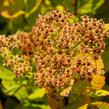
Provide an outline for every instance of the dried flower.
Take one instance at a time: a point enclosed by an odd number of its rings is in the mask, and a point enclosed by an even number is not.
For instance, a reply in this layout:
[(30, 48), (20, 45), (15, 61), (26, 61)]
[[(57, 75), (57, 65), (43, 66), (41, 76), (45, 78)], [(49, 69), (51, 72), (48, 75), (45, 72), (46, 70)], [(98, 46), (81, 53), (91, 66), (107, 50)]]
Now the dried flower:
[[(49, 92), (56, 91), (56, 93), (69, 86), (70, 85), (70, 81), (73, 79), (77, 81), (82, 81), (86, 80), (90, 83), (91, 80), (92, 82), (93, 75), (103, 75), (103, 63), (101, 57), (101, 55), (104, 50), (105, 46), (104, 39), (107, 35), (107, 32), (104, 31), (104, 22), (101, 20), (93, 19), (87, 16), (82, 16), (80, 21), (74, 24), (70, 23), (69, 19), (73, 19), (73, 15), (68, 12), (55, 10), (56, 11), (52, 11), (46, 15), (39, 15), (35, 25), (33, 26), (32, 31), (33, 32), (28, 33), (24, 32), (20, 32), (14, 35), (8, 37), (2, 36), (0, 36), (0, 53), (4, 59), (5, 64), (3, 65), (10, 67), (12, 70), (16, 75), (16, 76), (20, 76), (25, 75), (27, 72), (32, 71), (31, 61), (35, 64), (36, 68), (35, 75), (34, 74), (35, 85), (46, 88)], [(9, 55), (12, 50), (14, 49), (17, 48), (21, 53), (16, 55), (10, 54), (12, 55)], [(98, 67), (99, 63), (101, 65)]]

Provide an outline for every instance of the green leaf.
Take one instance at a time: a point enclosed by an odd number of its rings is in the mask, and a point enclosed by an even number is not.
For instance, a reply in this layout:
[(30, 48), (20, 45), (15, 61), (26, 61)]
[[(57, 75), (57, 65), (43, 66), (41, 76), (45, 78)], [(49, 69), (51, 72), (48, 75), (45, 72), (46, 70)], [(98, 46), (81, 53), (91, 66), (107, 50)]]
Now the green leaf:
[(7, 80), (4, 80), (3, 79), (2, 84), (4, 88), (3, 91), (9, 95), (14, 95), (21, 87), (21, 85), (15, 83), (17, 82), (10, 80), (11, 81)]
[(61, 5), (57, 5), (56, 9), (63, 11), (64, 9), (65, 8)]
[(74, 83), (74, 82), (73, 78), (70, 82), (70, 86), (66, 88), (60, 92), (60, 96), (64, 96), (68, 97), (69, 94), (71, 90)]
[(24, 100), (26, 100), (28, 96), (28, 91), (27, 93), (26, 86), (25, 88), (24, 86), (20, 88), (15, 94), (16, 98), (22, 102), (23, 104)]
[(0, 79), (5, 80), (3, 79), (7, 80), (11, 80), (15, 78), (15, 76), (13, 72), (5, 68), (1, 65), (0, 66)]
[(109, 91), (103, 90), (98, 90), (97, 92), (96, 90), (95, 96), (99, 97), (100, 96), (108, 96), (109, 95)]
[(11, 81), (7, 80), (3, 80), (2, 83), (3, 87), (3, 91), (7, 94), (11, 96), (12, 95), (13, 97), (13, 95), (19, 100), (22, 102), (24, 102), (25, 98), (29, 97), (28, 96), (28, 93), (26, 88), (22, 82), (22, 84), (18, 84), (13, 80), (14, 81), (10, 80)]
[(85, 0), (85, 2), (81, 1), (78, 2), (80, 2), (79, 6), (80, 5), (78, 12), (80, 14), (85, 14), (90, 13), (95, 14), (95, 12), (104, 2), (104, 0)]
[[(22, 9), (24, 9), (25, 5), (24, 4), (24, 0), (11, 0), (12, 1), (14, 2), (12, 3), (10, 3), (7, 7), (3, 6), (2, 7), (2, 9), (1, 13), (4, 11), (9, 11), (10, 15), (10, 16), (17, 12), (18, 11)], [(3, 5), (3, 3), (1, 4)], [(5, 16), (4, 15), (4, 17), (5, 17)], [(6, 18), (7, 18), (7, 17), (6, 16)], [(9, 0), (9, 1), (10, 1), (10, 0)]]
[(36, 107), (39, 107), (38, 108), (39, 109), (39, 108), (44, 109), (51, 109), (49, 105), (46, 105), (42, 104), (44, 105), (42, 105), (36, 104), (31, 106), (35, 107), (36, 108), (35, 109), (37, 109)]
[(84, 104), (86, 105), (83, 105), (77, 109), (88, 109), (88, 104)]
[(109, 109), (109, 103), (103, 102), (98, 102), (100, 101), (96, 102), (93, 102), (92, 105), (94, 105), (98, 107), (100, 109)]
[(31, 8), (30, 12), (26, 13), (25, 17), (28, 17), (36, 11), (39, 7), (42, 1), (43, 0), (36, 0), (36, 2), (32, 9)]
[(16, 18), (20, 16), (25, 14), (25, 11), (21, 10), (20, 10), (15, 13), (11, 15), (9, 13), (7, 10), (5, 10), (1, 12), (1, 15), (6, 18), (11, 19)]
[(49, 105), (40, 105), (39, 107), (42, 109), (51, 109)]
[(37, 89), (32, 93), (28, 96), (28, 99), (33, 100), (38, 98), (42, 98), (46, 93), (46, 90), (44, 88), (40, 89), (39, 88)]

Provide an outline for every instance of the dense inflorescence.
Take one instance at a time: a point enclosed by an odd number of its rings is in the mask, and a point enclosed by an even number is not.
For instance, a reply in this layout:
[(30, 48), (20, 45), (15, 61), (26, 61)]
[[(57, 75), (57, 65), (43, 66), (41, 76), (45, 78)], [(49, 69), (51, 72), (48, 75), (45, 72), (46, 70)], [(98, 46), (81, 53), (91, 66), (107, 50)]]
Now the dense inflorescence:
[[(17, 34), (10, 37), (0, 36), (0, 52), (2, 57), (4, 57), (4, 65), (7, 67), (11, 68), (16, 75), (18, 76), (22, 76), (26, 74), (28, 72), (33, 72), (32, 68), (31, 63), (34, 63), (36, 67), (34, 78), (35, 82), (34, 81), (35, 85), (46, 88), (49, 91), (54, 90), (58, 91), (59, 90), (65, 88), (69, 86), (72, 79), (83, 81), (86, 80), (90, 82), (92, 79), (94, 74), (95, 75), (103, 75), (103, 63), (101, 57), (102, 52), (103, 52), (105, 47), (104, 38), (107, 37), (107, 32), (104, 31), (104, 22), (101, 20), (94, 19), (90, 18), (87, 16), (83, 16), (81, 17), (81, 21), (76, 23), (71, 24), (71, 19), (73, 19), (73, 15), (69, 13), (68, 12), (55, 10), (51, 12), (46, 15), (39, 15), (39, 17), (36, 22), (36, 23), (33, 27), (32, 32), (28, 33), (24, 32), (17, 33)], [(14, 55), (16, 54), (12, 55), (12, 51), (17, 48), (17, 49), (21, 53)], [(100, 67), (99, 65), (100, 62)]]

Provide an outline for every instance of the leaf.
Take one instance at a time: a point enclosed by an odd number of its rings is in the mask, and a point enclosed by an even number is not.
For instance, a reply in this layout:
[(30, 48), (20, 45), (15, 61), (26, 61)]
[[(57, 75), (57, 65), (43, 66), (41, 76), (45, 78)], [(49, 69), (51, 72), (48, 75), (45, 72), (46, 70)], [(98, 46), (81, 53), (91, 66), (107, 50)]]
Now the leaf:
[(25, 11), (21, 10), (18, 11), (11, 15), (12, 14), (9, 14), (8, 10), (5, 10), (1, 12), (1, 15), (6, 18), (11, 19), (13, 19), (25, 14)]
[(69, 87), (64, 89), (60, 94), (60, 96), (64, 96), (68, 97), (68, 96), (70, 92), (72, 87), (71, 86)]
[[(82, 96), (82, 94), (78, 96), (76, 93), (74, 96), (73, 92), (74, 91), (72, 91), (69, 97), (69, 103), (68, 107), (70, 107), (68, 109), (83, 109), (83, 107), (86, 107), (88, 106), (89, 101), (85, 102), (84, 103), (85, 99), (83, 94)], [(81, 107), (82, 108), (80, 108), (80, 107)], [(86, 108), (86, 109), (87, 109), (88, 108)]]
[(26, 100), (28, 96), (28, 91), (27, 93), (26, 86), (25, 88), (24, 86), (20, 88), (15, 94), (16, 98), (22, 102), (24, 102), (24, 100)]
[(91, 92), (90, 91), (89, 96), (93, 97), (97, 97), (108, 96), (109, 95), (109, 91), (103, 90), (99, 90), (95, 92)]
[(14, 95), (21, 87), (21, 85), (17, 84), (13, 81), (12, 80), (10, 81), (4, 80), (3, 79), (2, 84), (4, 88), (5, 89), (3, 89), (5, 93), (7, 93), (9, 95)]
[(32, 9), (31, 8), (30, 12), (26, 13), (26, 16), (25, 14), (26, 18), (28, 17), (37, 10), (40, 5), (42, 1), (43, 0), (36, 0), (36, 2)]
[(42, 109), (51, 109), (49, 105), (40, 105), (39, 107)]
[(85, 0), (85, 2), (83, 2), (79, 0), (81, 5), (79, 8), (78, 13), (80, 14), (84, 14), (91, 13), (95, 14), (95, 12), (104, 2), (104, 0)]
[(100, 101), (96, 102), (93, 102), (92, 105), (94, 105), (98, 107), (100, 109), (109, 109), (109, 103), (103, 102), (98, 102)]
[(3, 79), (2, 84), (4, 88), (3, 91), (7, 94), (11, 96), (12, 95), (13, 95), (19, 100), (23, 102), (24, 102), (24, 99), (28, 97), (28, 94), (26, 88), (22, 85), (24, 84), (18, 84), (13, 80), (14, 81), (10, 80), (11, 81), (7, 80), (9, 81), (4, 80)]
[(28, 99), (33, 100), (38, 98), (42, 98), (46, 93), (46, 90), (44, 88), (40, 89), (39, 88), (37, 89), (32, 93), (28, 96)]
[(63, 11), (64, 9), (65, 8), (61, 5), (57, 5), (56, 9)]
[(67, 98), (72, 88), (72, 86), (74, 82), (74, 80), (71, 80), (70, 86), (64, 89), (60, 94), (62, 96), (66, 96)]
[[(36, 104), (31, 104), (30, 103), (31, 107), (35, 107), (32, 109), (36, 108), (34, 109), (37, 109), (37, 107), (43, 109), (51, 109), (49, 105), (42, 104), (44, 105)], [(30, 109), (30, 108), (29, 107), (29, 109)]]
[(88, 104), (86, 104), (82, 106), (77, 109), (88, 109)]
[(7, 89), (15, 85), (15, 82), (12, 80), (2, 80), (2, 84), (5, 89)]
[(109, 91), (103, 90), (100, 90), (96, 91), (95, 95), (98, 96), (108, 96), (109, 95)]
[(13, 80), (15, 77), (14, 73), (9, 70), (5, 68), (1, 65), (0, 66), (0, 79), (5, 80)]
[(91, 83), (93, 89), (98, 90), (102, 89), (103, 85), (104, 87), (105, 81), (105, 77), (100, 75), (93, 75)]

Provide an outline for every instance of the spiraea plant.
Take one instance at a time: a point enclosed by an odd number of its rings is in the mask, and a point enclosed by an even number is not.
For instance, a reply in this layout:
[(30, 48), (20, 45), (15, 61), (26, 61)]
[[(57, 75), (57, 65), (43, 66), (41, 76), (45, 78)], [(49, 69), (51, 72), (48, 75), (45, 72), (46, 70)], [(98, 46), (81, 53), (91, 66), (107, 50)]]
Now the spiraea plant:
[[(108, 34), (108, 32), (104, 30), (105, 25), (103, 20), (98, 20), (94, 18), (91, 18), (87, 16), (82, 16), (80, 21), (71, 23), (73, 18), (74, 18), (73, 14), (65, 11), (60, 11), (56, 10), (50, 12), (45, 15), (40, 15), (36, 21), (36, 23), (33, 27), (31, 32), (19, 32), (13, 35), (7, 37), (3, 35), (0, 36), (0, 54), (3, 59), (3, 63), (4, 67), (11, 69), (16, 76), (16, 78), (21, 78), (27, 75), (31, 72), (32, 74), (33, 83), (36, 87), (45, 88), (48, 94), (48, 101), (52, 109), (63, 109), (65, 105), (65, 97), (68, 103), (73, 104), (76, 100), (70, 100), (70, 95), (74, 95), (73, 99), (75, 99), (75, 95), (79, 96), (81, 95), (83, 99), (82, 100), (86, 107), (86, 109), (91, 102), (91, 97), (89, 97), (97, 92), (95, 91), (101, 90), (105, 84), (104, 69), (103, 61), (101, 56), (105, 48), (105, 43), (104, 41)], [(75, 107), (71, 109), (76, 109)]]

